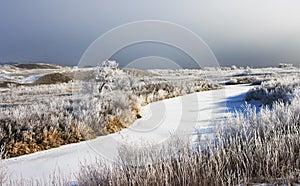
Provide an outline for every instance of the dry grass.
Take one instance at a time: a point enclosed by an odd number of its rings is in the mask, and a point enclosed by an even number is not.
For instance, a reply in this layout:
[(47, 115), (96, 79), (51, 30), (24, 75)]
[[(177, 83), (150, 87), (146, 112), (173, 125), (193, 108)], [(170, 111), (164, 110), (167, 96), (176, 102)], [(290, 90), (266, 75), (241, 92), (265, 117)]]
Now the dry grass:
[[(85, 136), (81, 133), (77, 124), (73, 123), (68, 123), (62, 120), (58, 122), (56, 127), (52, 124), (52, 120), (53, 116), (49, 115), (42, 115), (44, 116), (35, 115), (35, 120), (32, 118), (24, 118), (20, 121), (8, 118), (0, 120), (0, 126), (1, 134), (0, 138), (1, 146), (3, 150), (2, 158), (7, 158), (14, 157), (35, 152), (52, 148), (58, 147), (62, 145), (79, 142), (85, 140), (87, 136)], [(31, 126), (26, 124), (31, 122)], [(39, 124), (43, 121), (43, 125)]]

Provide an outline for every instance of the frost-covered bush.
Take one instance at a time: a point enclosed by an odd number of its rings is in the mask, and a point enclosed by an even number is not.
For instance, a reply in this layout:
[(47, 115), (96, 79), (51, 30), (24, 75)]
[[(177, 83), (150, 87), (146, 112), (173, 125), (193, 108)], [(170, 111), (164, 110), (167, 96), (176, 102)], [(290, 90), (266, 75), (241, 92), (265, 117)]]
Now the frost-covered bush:
[[(84, 136), (79, 129), (78, 123), (72, 118), (72, 114), (68, 113), (69, 103), (63, 102), (53, 99), (56, 103), (43, 104), (43, 103), (31, 105), (19, 105), (14, 108), (7, 108), (5, 109), (1, 108), (0, 123), (0, 143), (4, 150), (3, 158), (13, 157), (38, 151), (60, 146), (66, 144), (78, 142), (86, 139), (88, 136)], [(85, 134), (89, 135), (93, 134)]]
[(230, 85), (245, 84), (252, 84), (253, 82), (257, 82), (257, 79), (252, 77), (243, 77), (239, 78), (233, 78), (226, 82), (225, 81), (225, 85)]
[[(99, 88), (99, 93), (101, 93), (104, 86), (108, 84), (108, 85), (114, 82), (116, 76), (119, 71), (117, 68), (118, 67), (118, 63), (115, 62), (117, 61), (111, 61), (107, 60), (103, 62), (96, 68), (95, 74), (95, 78), (96, 82), (101, 82), (101, 84)], [(110, 86), (109, 88), (111, 88)]]
[(231, 70), (237, 70), (238, 69), (236, 65), (232, 65), (231, 68)]
[(289, 68), (293, 67), (293, 64), (283, 63), (279, 63), (278, 68)]
[(300, 81), (299, 79), (289, 78), (282, 78), (284, 79), (277, 80), (273, 80), (262, 82), (263, 83), (259, 86), (252, 89), (247, 93), (245, 97), (245, 101), (256, 100), (258, 100), (265, 104), (270, 104), (276, 101), (290, 102), (294, 95), (299, 93), (300, 87)]

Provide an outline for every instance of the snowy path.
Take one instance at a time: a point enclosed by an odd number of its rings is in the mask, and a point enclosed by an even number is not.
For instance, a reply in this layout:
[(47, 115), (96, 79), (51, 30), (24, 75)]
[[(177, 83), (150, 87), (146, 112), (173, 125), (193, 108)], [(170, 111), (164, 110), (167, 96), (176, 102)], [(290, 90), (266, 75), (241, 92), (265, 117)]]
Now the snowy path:
[(196, 127), (201, 134), (208, 135), (212, 133), (211, 128), (213, 127), (209, 121), (224, 117), (227, 111), (239, 106), (244, 103), (243, 96), (251, 87), (246, 85), (237, 85), (235, 86), (226, 86), (225, 89), (202, 92), (192, 94), (184, 96), (156, 102), (143, 107), (142, 111), (144, 118), (137, 120), (130, 128), (125, 129), (118, 133), (99, 137), (90, 141), (67, 145), (58, 148), (6, 160), (3, 160), (3, 164), (7, 169), (12, 180), (21, 178), (30, 179), (49, 178), (49, 175), (55, 172), (67, 177), (74, 173), (78, 172), (80, 167), (80, 162), (92, 163), (98, 155), (110, 159), (114, 159), (117, 154), (117, 146), (125, 141), (131, 143), (145, 141), (160, 143), (169, 138), (170, 134), (175, 133), (182, 135), (190, 135), (194, 133)]

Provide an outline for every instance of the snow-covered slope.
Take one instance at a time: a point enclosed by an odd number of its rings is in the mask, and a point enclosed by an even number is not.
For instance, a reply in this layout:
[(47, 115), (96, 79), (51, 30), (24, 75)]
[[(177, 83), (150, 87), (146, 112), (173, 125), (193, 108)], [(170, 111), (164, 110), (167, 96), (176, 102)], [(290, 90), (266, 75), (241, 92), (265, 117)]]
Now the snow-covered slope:
[(177, 133), (180, 135), (192, 135), (198, 132), (208, 136), (212, 134), (213, 130), (213, 126), (211, 121), (224, 117), (227, 112), (244, 104), (243, 95), (252, 87), (247, 85), (236, 85), (234, 86), (227, 86), (223, 89), (196, 93), (184, 96), (161, 101), (150, 104), (142, 108), (143, 114), (143, 118), (136, 121), (130, 128), (122, 130), (121, 132), (105, 136), (102, 136), (92, 140), (75, 144), (66, 145), (58, 148), (10, 159), (3, 160), (3, 164), (7, 169), (11, 180), (19, 180), (20, 178), (29, 179), (46, 179), (55, 172), (63, 176), (72, 177), (72, 175), (80, 170), (81, 163), (89, 164), (94, 162), (96, 158), (104, 158), (110, 160), (117, 158), (117, 150), (119, 145), (123, 143), (133, 143), (140, 144), (141, 141), (148, 142), (162, 143), (170, 137), (170, 134)]

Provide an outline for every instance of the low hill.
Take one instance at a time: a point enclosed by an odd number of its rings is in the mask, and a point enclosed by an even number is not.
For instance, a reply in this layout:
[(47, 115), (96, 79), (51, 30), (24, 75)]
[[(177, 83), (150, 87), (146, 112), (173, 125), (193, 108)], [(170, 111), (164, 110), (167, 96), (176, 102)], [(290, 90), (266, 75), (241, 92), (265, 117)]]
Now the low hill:
[(26, 69), (59, 69), (62, 67), (60, 66), (55, 64), (51, 64), (35, 63), (22, 63), (24, 64), (19, 64), (15, 65), (16, 67)]
[(34, 83), (36, 85), (45, 84), (49, 84), (64, 83), (68, 82), (72, 80), (73, 79), (69, 77), (60, 73), (50, 73), (52, 74), (47, 74), (37, 79)]

